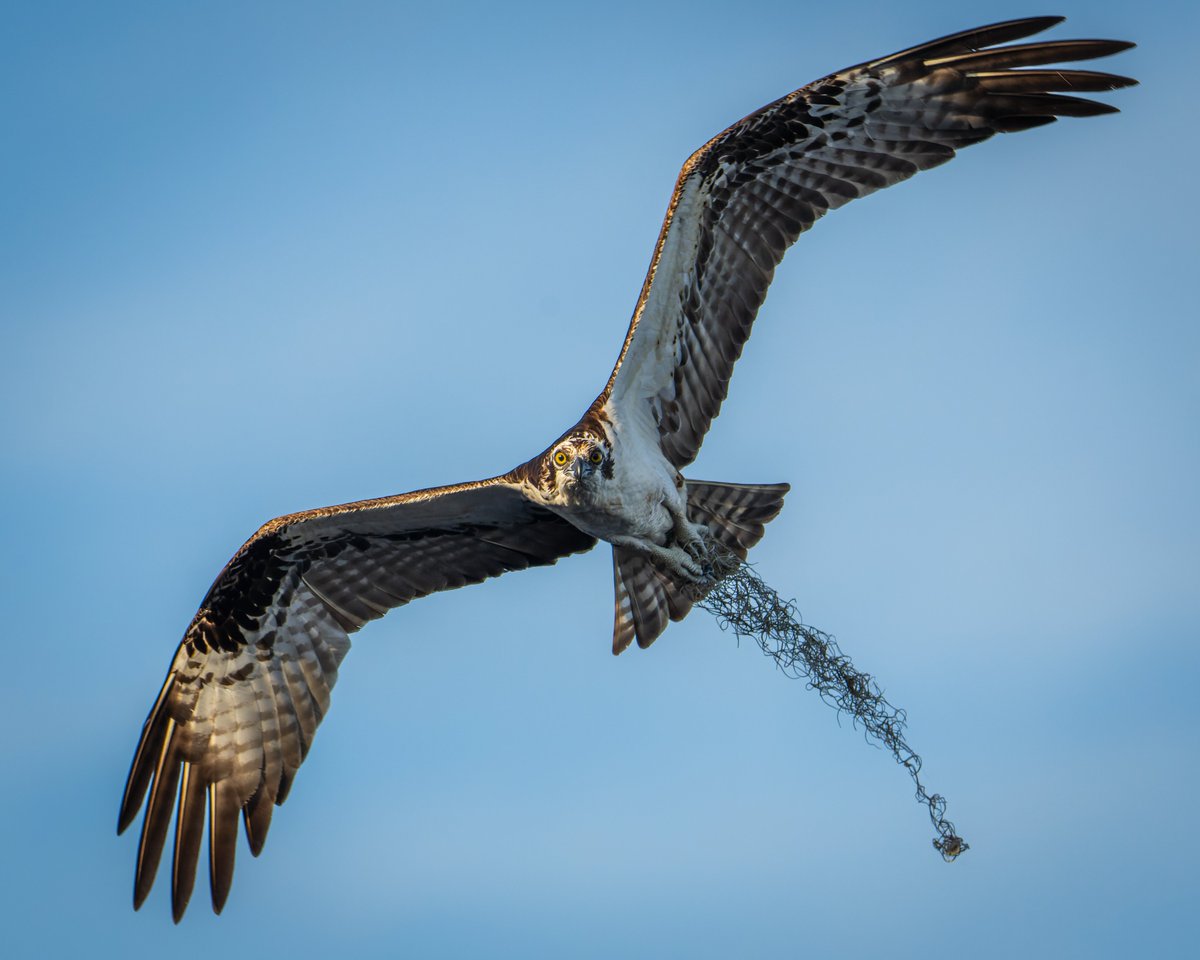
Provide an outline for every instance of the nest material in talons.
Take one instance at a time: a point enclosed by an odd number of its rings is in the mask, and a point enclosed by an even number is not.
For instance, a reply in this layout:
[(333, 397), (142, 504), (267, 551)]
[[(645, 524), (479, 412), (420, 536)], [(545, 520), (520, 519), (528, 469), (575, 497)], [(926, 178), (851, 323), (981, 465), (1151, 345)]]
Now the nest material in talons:
[(722, 629), (732, 629), (739, 638), (752, 638), (786, 675), (803, 680), (830, 706), (851, 716), (853, 724), (861, 725), (867, 737), (885, 746), (909, 773), (916, 787), (916, 799), (927, 807), (937, 835), (932, 844), (948, 863), (970, 848), (945, 817), (946, 800), (938, 794), (929, 795), (920, 779), (921, 759), (905, 742), (906, 713), (888, 702), (873, 677), (856, 669), (831, 636), (803, 623), (792, 601), (784, 601), (746, 562), (709, 541), (709, 563), (715, 575), (711, 583), (698, 586), (696, 604), (716, 617)]

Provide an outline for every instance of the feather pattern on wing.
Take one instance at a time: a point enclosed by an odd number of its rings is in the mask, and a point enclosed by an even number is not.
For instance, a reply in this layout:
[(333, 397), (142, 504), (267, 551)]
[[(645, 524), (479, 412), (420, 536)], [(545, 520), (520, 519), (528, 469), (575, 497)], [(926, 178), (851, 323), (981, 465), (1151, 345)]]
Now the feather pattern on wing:
[(433, 592), (455, 588), (507, 572), (545, 564), (593, 546), (596, 540), (554, 514), (527, 501), (507, 477), (284, 516), (265, 525), (236, 554), (215, 581), (180, 644), (160, 694), (144, 726), (128, 779), (119, 817), (119, 831), (126, 829), (146, 800), (135, 878), (134, 906), (140, 906), (151, 889), (174, 814), (176, 821), (171, 900), (176, 921), (182, 917), (193, 887), (206, 817), (209, 826), (210, 882), (213, 906), (219, 913), (230, 889), (240, 814), (253, 855), (263, 848), (274, 804), (282, 803), (327, 709), (339, 666), (350, 646), (349, 634), (392, 608)]
[(669, 622), (686, 616), (697, 593), (686, 542), (710, 542), (743, 559), (781, 508), (788, 487), (685, 481), (679, 470), (693, 460), (727, 393), (729, 379), (778, 264), (789, 246), (825, 212), (951, 159), (957, 149), (995, 134), (1114, 109), (1069, 93), (1113, 90), (1134, 81), (1088, 70), (1038, 69), (1051, 64), (1106, 56), (1131, 45), (1102, 39), (1006, 45), (1059, 22), (1044, 16), (959, 33), (833, 74), (753, 113), (707, 143), (688, 160), (680, 174), (620, 356), (604, 391), (577, 425), (560, 438), (570, 450), (552, 448), (500, 478), (288, 515), (265, 524), (236, 554), (214, 582), (183, 638), (143, 729), (127, 781), (117, 829), (124, 831), (145, 807), (135, 876), (134, 907), (149, 895), (174, 820), (171, 908), (178, 923), (192, 893), (207, 826), (212, 903), (219, 913), (231, 886), (238, 833), (244, 828), (252, 855), (262, 851), (274, 807), (285, 800), (325, 713), (352, 631), (413, 599), (589, 550), (600, 536), (613, 541), (616, 602), (613, 651), (651, 644)]
[(1041, 17), (1007, 22), (959, 33), (836, 73), (794, 92), (739, 121), (699, 149), (681, 170), (621, 355), (602, 396), (620, 411), (648, 402), (665, 456), (679, 469), (692, 462), (727, 393), (730, 377), (777, 266), (789, 246), (825, 212), (951, 159), (956, 150), (994, 135), (1052, 122), (1057, 116), (1085, 116), (1115, 111), (1110, 105), (1059, 93), (1110, 90), (1135, 83), (1128, 78), (1091, 71), (1018, 69), (1109, 55), (1133, 45), (1107, 40), (1054, 41), (995, 47), (1049, 28), (1063, 18)]

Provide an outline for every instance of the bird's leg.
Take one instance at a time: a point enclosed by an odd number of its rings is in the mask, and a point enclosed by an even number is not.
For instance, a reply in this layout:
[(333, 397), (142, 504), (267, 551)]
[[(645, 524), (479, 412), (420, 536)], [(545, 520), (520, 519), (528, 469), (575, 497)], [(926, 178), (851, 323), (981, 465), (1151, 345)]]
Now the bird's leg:
[(703, 563), (709, 559), (709, 550), (707, 545), (708, 529), (702, 524), (692, 523), (685, 520), (677, 520), (674, 530), (675, 542), (696, 561)]
[(704, 524), (691, 522), (684, 511), (671, 511), (674, 541), (700, 568), (706, 581), (714, 578), (708, 541), (711, 535)]
[(613, 545), (629, 548), (647, 557), (654, 564), (677, 580), (686, 583), (705, 583), (711, 580), (711, 569), (707, 568), (695, 559), (686, 551), (678, 546), (666, 547), (631, 537), (616, 537), (608, 538)]

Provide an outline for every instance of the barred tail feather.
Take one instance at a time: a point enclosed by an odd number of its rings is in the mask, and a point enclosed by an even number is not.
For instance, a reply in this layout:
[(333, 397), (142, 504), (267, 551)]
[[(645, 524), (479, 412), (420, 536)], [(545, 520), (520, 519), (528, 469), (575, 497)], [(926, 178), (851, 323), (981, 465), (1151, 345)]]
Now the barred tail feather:
[[(690, 611), (695, 600), (687, 584), (679, 584), (642, 554), (628, 548), (613, 547), (615, 598), (613, 653), (620, 654), (636, 640), (640, 648), (647, 648), (664, 631), (669, 621), (681, 621)], [(706, 526), (719, 546), (742, 560), (763, 535), (766, 524), (781, 512), (784, 497), (790, 488), (787, 484), (758, 485), (687, 481), (688, 519)]]
[(681, 621), (690, 610), (693, 602), (684, 592), (682, 585), (676, 585), (667, 574), (656, 567), (643, 555), (628, 548), (614, 546), (615, 617), (613, 641), (613, 654), (620, 654), (636, 639), (640, 648), (648, 647), (665, 629), (669, 620)]
[(744, 561), (750, 548), (757, 544), (764, 534), (765, 525), (777, 516), (782, 508), (784, 498), (790, 489), (789, 484), (737, 484), (687, 480), (687, 490), (689, 519), (706, 525), (719, 544)]

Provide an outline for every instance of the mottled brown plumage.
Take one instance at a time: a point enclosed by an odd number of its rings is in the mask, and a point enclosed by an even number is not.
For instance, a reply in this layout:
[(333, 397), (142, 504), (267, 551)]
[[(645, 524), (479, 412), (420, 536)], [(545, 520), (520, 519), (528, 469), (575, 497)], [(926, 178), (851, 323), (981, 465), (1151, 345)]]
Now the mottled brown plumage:
[(649, 398), (667, 458), (679, 469), (692, 462), (727, 393), (730, 376), (779, 262), (792, 243), (828, 211), (951, 159), (957, 150), (994, 135), (1050, 123), (1058, 116), (1089, 116), (1116, 111), (1109, 104), (1058, 94), (1062, 91), (1109, 91), (1135, 83), (1131, 78), (1072, 69), (1013, 72), (1018, 68), (1106, 56), (1133, 46), (1123, 41), (1095, 40), (1040, 42), (980, 51), (983, 47), (1019, 39), (1059, 23), (1062, 17), (1042, 17), (1008, 22), (952, 35), (826, 77), (759, 109), (712, 139), (691, 156), (680, 173), (621, 355), (605, 393)]
[(328, 708), (339, 665), (349, 648), (349, 633), (409, 600), (519, 569), (552, 563), (561, 557), (591, 548), (596, 541), (563, 519), (526, 501), (503, 477), (296, 514), (270, 521), (237, 552), (210, 589), (178, 649), (162, 691), (146, 722), (129, 775), (118, 821), (121, 832), (133, 821), (149, 789), (135, 878), (135, 907), (148, 896), (164, 848), (181, 772), (187, 789), (180, 792), (172, 885), (174, 918), (181, 918), (191, 893), (206, 813), (210, 821), (210, 877), (214, 909), (220, 912), (231, 883), (238, 816), (243, 815), (252, 853), (257, 855), (265, 841), (273, 805), (282, 802)]
[(192, 892), (207, 819), (212, 903), (219, 913), (231, 888), (239, 815), (254, 856), (263, 849), (274, 805), (283, 803), (323, 716), (352, 632), (409, 600), (588, 550), (601, 538), (612, 543), (616, 594), (613, 652), (650, 644), (712, 584), (708, 545), (743, 559), (781, 508), (788, 486), (690, 482), (678, 472), (692, 462), (728, 391), (730, 377), (779, 261), (796, 238), (829, 210), (951, 159), (956, 150), (1002, 132), (1038, 126), (1061, 116), (1091, 116), (1114, 108), (1063, 92), (1098, 92), (1129, 85), (1128, 78), (1088, 71), (1025, 69), (1109, 55), (1131, 45), (1113, 40), (1058, 41), (995, 47), (1046, 29), (1061, 18), (1041, 17), (993, 25), (944, 38), (828, 76), (751, 114), (699, 148), (681, 171), (619, 359), (604, 390), (579, 422), (537, 457), (494, 479), (309, 511), (272, 520), (247, 541), (216, 579), (186, 632), (144, 726), (118, 815), (120, 832), (145, 808), (135, 876), (135, 908), (149, 895), (175, 814), (171, 907), (178, 922)]

